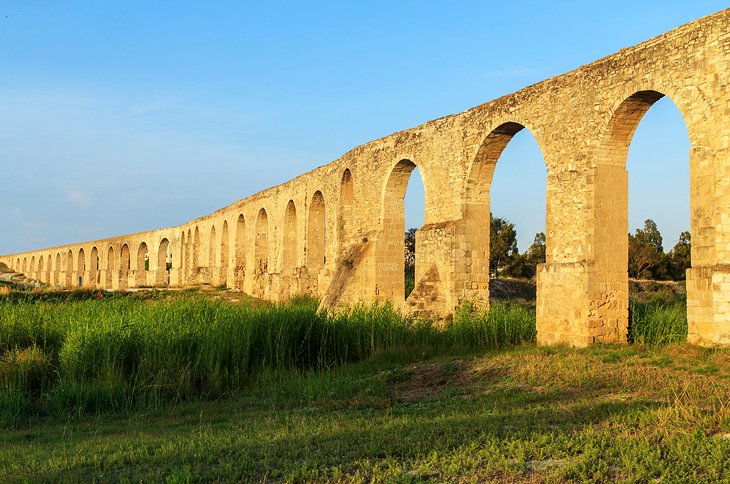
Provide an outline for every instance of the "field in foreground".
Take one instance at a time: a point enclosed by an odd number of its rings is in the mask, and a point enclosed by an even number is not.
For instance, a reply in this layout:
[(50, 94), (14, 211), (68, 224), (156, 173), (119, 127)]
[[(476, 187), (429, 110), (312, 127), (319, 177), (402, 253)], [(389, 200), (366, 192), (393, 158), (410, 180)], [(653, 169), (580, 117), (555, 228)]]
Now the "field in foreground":
[(33, 481), (221, 481), (352, 482), (623, 480), (730, 481), (730, 350), (705, 350), (675, 343), (687, 337), (682, 300), (671, 295), (653, 294), (631, 305), (630, 345), (598, 346), (582, 350), (534, 347), (534, 308), (527, 304), (496, 303), (488, 315), (462, 309), (447, 326), (406, 320), (386, 307), (374, 306), (337, 314), (316, 313), (316, 301), (298, 300), (285, 307), (251, 302), (214, 302), (194, 294), (105, 295), (97, 300), (94, 293), (39, 293), (11, 294), (0, 299), (0, 482)]
[(37, 423), (2, 433), (0, 440), (0, 480), (88, 481), (93, 480), (166, 480), (173, 483), (194, 480), (407, 482), (432, 481), (477, 481), (628, 480), (707, 481), (730, 480), (730, 352), (679, 345), (655, 349), (635, 346), (597, 347), (583, 350), (529, 347), (478, 355), (467, 353), (433, 356), (418, 349), (384, 352), (371, 359), (326, 372), (273, 372), (260, 375), (245, 392), (218, 401), (196, 401), (157, 411)]

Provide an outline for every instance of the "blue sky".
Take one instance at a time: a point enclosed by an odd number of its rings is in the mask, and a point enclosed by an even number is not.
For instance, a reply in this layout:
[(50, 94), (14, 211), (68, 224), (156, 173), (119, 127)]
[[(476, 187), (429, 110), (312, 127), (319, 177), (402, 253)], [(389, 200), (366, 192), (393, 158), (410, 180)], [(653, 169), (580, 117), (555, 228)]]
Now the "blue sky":
[[(413, 2), (313, 2), (29, 1), (0, 0), (0, 163), (4, 201), (0, 208), (0, 253), (10, 253), (180, 224), (333, 160), (357, 145), (447, 114), (459, 112), (544, 79), (566, 72), (727, 6), (716, 1)], [(630, 153), (630, 230), (650, 217), (657, 221), (668, 249), (689, 223), (686, 128), (670, 101), (652, 107), (639, 128)], [(544, 163), (531, 135), (524, 131), (513, 140), (498, 163), (493, 194), (493, 212), (516, 223), (522, 249), (531, 242), (535, 232), (544, 230)], [(414, 178), (407, 195), (407, 227), (422, 224), (422, 189)], [(517, 173), (524, 188), (517, 198), (513, 193)]]

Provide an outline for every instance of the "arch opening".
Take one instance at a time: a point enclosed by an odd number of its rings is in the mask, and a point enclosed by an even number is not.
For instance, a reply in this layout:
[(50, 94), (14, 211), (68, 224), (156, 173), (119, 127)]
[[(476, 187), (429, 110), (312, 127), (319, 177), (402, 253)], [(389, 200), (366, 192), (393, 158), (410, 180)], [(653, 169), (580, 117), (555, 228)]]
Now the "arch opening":
[(255, 261), (254, 276), (256, 283), (256, 294), (260, 296), (264, 296), (268, 287), (269, 241), (269, 226), (267, 213), (265, 209), (261, 208), (257, 217), (255, 231), (255, 240), (254, 255)]
[(47, 282), (46, 277), (44, 270), (44, 257), (42, 254), (38, 259), (38, 263), (37, 272), (38, 274), (37, 279), (41, 282)]
[(211, 284), (215, 283), (214, 274), (217, 269), (216, 255), (217, 241), (215, 224), (211, 227), (208, 244), (208, 251), (207, 266), (203, 276), (203, 284)]
[(135, 275), (135, 287), (142, 287), (147, 285), (147, 273), (149, 269), (149, 256), (147, 244), (143, 241), (138, 248), (136, 260)]
[(185, 249), (185, 259), (184, 280), (185, 284), (190, 284), (192, 280), (193, 262), (193, 246), (192, 231), (188, 228)]
[(220, 283), (228, 288), (229, 251), (229, 230), (227, 221), (224, 221), (221, 234), (220, 269)]
[(239, 214), (236, 225), (235, 246), (234, 284), (236, 289), (240, 290), (244, 290), (246, 263), (247, 242), (245, 220), (243, 214)]
[(129, 283), (129, 272), (131, 268), (131, 256), (129, 247), (125, 242), (121, 249), (120, 261), (119, 278), (119, 288), (123, 290), (127, 290)]
[(107, 252), (107, 259), (105, 281), (105, 287), (108, 289), (112, 289), (114, 286), (113, 280), (115, 268), (115, 258), (114, 247), (110, 246)]
[(168, 286), (170, 281), (170, 270), (172, 267), (172, 254), (169, 253), (169, 241), (167, 238), (163, 238), (160, 242), (158, 249), (157, 258), (156, 281), (156, 285), (161, 286)]
[(346, 250), (346, 246), (350, 240), (353, 234), (353, 202), (354, 194), (353, 181), (351, 172), (349, 168), (344, 170), (340, 185), (340, 201), (338, 215), (338, 234), (339, 252), (342, 253)]
[[(459, 289), (479, 306), (488, 307), (490, 277), (511, 276), (530, 278), (535, 277), (539, 266), (550, 259), (548, 248), (551, 244), (548, 235), (546, 215), (548, 201), (546, 196), (547, 176), (546, 165), (542, 151), (533, 134), (523, 124), (515, 122), (505, 122), (488, 133), (482, 142), (472, 163), (467, 181), (462, 212), (465, 223), (465, 235), (466, 247), (463, 264), (457, 271), (466, 273), (464, 287)], [(514, 187), (520, 187), (520, 196), (515, 198)]]
[[(417, 281), (420, 274), (421, 266), (416, 255), (415, 241), (417, 234), (417, 230), (412, 231), (413, 243), (410, 248), (414, 251), (409, 255), (406, 245), (407, 236), (405, 214), (405, 202), (406, 192), (413, 172), (417, 169), (417, 165), (411, 160), (403, 159), (396, 164), (391, 171), (385, 186), (383, 203), (382, 228), (382, 242), (380, 248), (380, 255), (377, 268), (378, 276), (378, 291), (385, 299), (389, 300), (397, 307), (402, 307), (406, 299), (406, 258), (413, 256), (408, 265), (413, 267), (413, 281)], [(410, 223), (423, 223), (425, 215), (426, 196), (424, 189), (423, 202), (423, 217), (414, 213), (409, 219)], [(413, 289), (413, 282), (409, 279), (409, 291)]]
[(311, 291), (314, 295), (319, 293), (319, 279), (326, 262), (326, 210), (325, 201), (322, 192), (318, 190), (313, 194), (309, 210), (307, 229), (307, 267), (311, 282)]
[(59, 285), (61, 283), (60, 276), (62, 262), (61, 261), (61, 254), (57, 252), (55, 262), (55, 268), (53, 276), (53, 282), (55, 285)]
[(73, 265), (74, 264), (73, 259), (73, 253), (71, 249), (69, 249), (66, 259), (66, 279), (65, 283), (66, 287), (71, 288), (75, 286), (73, 279), (74, 268)]
[(298, 250), (297, 221), (296, 205), (293, 200), (289, 200), (285, 210), (283, 227), (282, 256), (282, 273), (285, 278), (284, 284), (290, 286), (286, 292), (291, 294), (293, 289), (286, 279), (290, 278), (294, 275), (296, 268), (296, 258)]
[(86, 262), (84, 249), (83, 248), (79, 250), (78, 257), (76, 279), (77, 287), (82, 288), (88, 282), (86, 279)]
[[(602, 341), (647, 341), (646, 330), (653, 324), (636, 289), (643, 284), (631, 280), (684, 280), (687, 272), (695, 261), (696, 245), (703, 245), (706, 241), (692, 235), (702, 213), (700, 201), (692, 187), (697, 185), (690, 172), (691, 134), (682, 114), (672, 100), (661, 92), (648, 90), (637, 92), (622, 101), (609, 120), (596, 155), (596, 187), (595, 202), (596, 218), (601, 227), (594, 235), (596, 264), (599, 271), (596, 283), (608, 289), (596, 291), (599, 296), (613, 301), (613, 309), (600, 316), (604, 324)], [(686, 341), (688, 327), (686, 318), (661, 337), (668, 341)], [(679, 312), (687, 316), (687, 297), (683, 296), (671, 302)], [(657, 173), (661, 173), (661, 184), (657, 183)]]
[(200, 273), (201, 252), (200, 233), (198, 226), (196, 226), (194, 231), (194, 235), (192, 249), (192, 260), (191, 275), (191, 279), (193, 283), (199, 283)]
[(98, 251), (96, 246), (93, 246), (90, 256), (89, 267), (89, 281), (91, 285), (96, 286), (100, 284), (99, 259)]

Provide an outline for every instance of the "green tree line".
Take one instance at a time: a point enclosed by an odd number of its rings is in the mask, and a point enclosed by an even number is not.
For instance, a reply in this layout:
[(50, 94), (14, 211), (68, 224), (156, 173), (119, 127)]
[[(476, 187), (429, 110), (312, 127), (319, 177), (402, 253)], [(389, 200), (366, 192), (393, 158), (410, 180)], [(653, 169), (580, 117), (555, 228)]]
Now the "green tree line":
[[(665, 252), (662, 245), (663, 239), (654, 221), (649, 219), (633, 234), (628, 234), (628, 272), (630, 278), (679, 281), (685, 279), (686, 269), (690, 267), (691, 242), (690, 232), (685, 231), (680, 234), (679, 240), (672, 250)], [(546, 235), (542, 231), (536, 234), (532, 243), (525, 252), (520, 253), (517, 244), (517, 234), (514, 224), (503, 218), (495, 217), (490, 213), (490, 273), (492, 277), (506, 277), (531, 278), (535, 276), (537, 264), (546, 262)], [(411, 228), (405, 234), (405, 253), (406, 297), (414, 286), (415, 260), (415, 228)]]

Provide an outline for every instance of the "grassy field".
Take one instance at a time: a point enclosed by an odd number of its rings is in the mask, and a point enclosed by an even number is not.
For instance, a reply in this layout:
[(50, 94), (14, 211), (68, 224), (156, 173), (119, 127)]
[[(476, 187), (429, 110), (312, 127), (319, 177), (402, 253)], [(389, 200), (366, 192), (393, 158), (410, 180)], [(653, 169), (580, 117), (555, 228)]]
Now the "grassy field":
[(0, 481), (154, 480), (184, 482), (199, 480), (400, 482), (497, 480), (510, 482), (534, 482), (559, 480), (700, 481), (716, 482), (730, 479), (730, 354), (722, 351), (706, 351), (684, 346), (670, 346), (660, 349), (623, 346), (578, 350), (530, 347), (478, 355), (468, 352), (434, 355), (420, 349), (384, 352), (374, 358), (326, 372), (273, 372), (259, 375), (247, 390), (221, 400), (190, 402), (157, 411), (52, 420), (4, 432), (0, 438)]
[[(201, 480), (350, 482), (499, 481), (518, 482), (608, 480), (645, 481), (730, 481), (730, 352), (673, 343), (687, 336), (681, 300), (661, 296), (633, 302), (631, 310), (632, 345), (598, 346), (582, 350), (534, 347), (534, 309), (528, 304), (496, 304), (488, 316), (463, 308), (446, 328), (405, 320), (385, 307), (371, 307), (337, 315), (317, 314), (312, 301), (299, 300), (288, 306), (234, 304), (185, 295), (108, 296), (96, 301), (91, 294), (26, 294), (0, 299), (0, 383), (5, 396), (0, 444), (0, 482), (103, 480), (188, 482)], [(23, 410), (12, 404), (12, 394), (22, 396)]]

